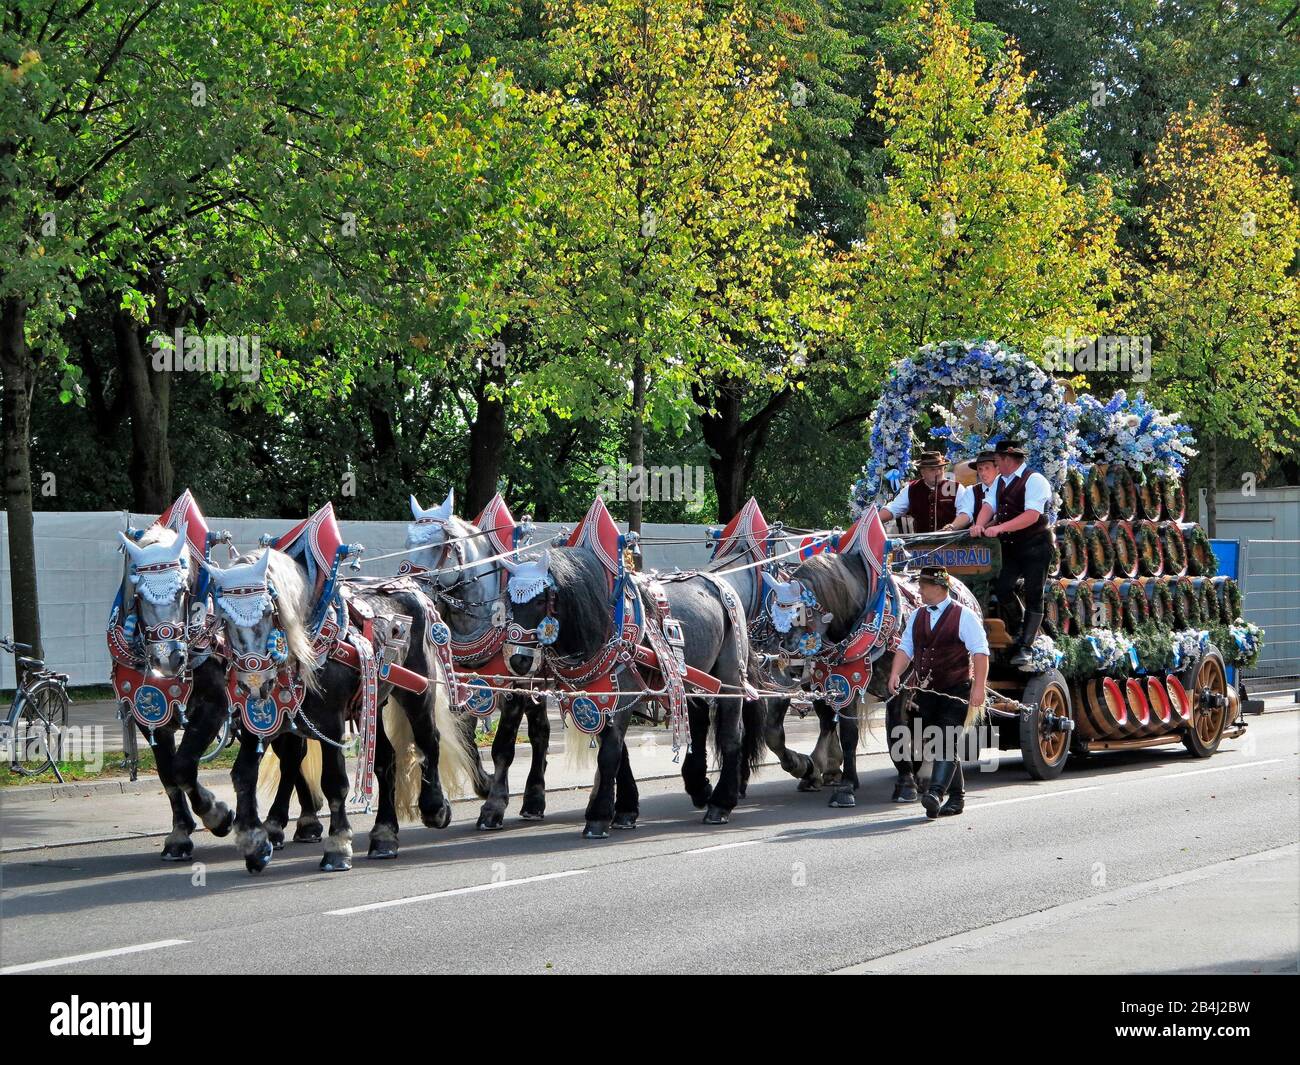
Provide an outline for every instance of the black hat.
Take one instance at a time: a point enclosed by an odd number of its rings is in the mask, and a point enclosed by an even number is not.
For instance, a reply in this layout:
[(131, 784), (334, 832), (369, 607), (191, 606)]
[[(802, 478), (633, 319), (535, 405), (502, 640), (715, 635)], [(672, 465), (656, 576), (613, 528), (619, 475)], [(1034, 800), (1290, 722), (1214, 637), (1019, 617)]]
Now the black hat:
[(917, 580), (934, 584), (945, 589), (950, 588), (950, 580), (948, 572), (944, 566), (922, 566)]
[(949, 464), (940, 452), (936, 451), (922, 451), (918, 464), (918, 469), (937, 468), (944, 468)]
[(1008, 455), (1023, 459), (1027, 457), (1027, 453), (1022, 443), (1018, 441), (1008, 440), (1003, 440), (998, 442), (995, 448), (995, 454), (1000, 455)]
[(992, 450), (982, 450), (971, 461), (972, 466), (977, 466), (982, 463), (992, 462), (996, 459), (997, 452)]

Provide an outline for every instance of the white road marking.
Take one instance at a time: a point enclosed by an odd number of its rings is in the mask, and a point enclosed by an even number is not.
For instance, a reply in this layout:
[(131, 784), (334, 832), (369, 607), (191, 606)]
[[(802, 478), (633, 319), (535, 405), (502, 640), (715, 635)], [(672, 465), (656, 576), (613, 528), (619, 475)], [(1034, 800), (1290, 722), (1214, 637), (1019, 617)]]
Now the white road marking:
[(689, 854), (701, 854), (742, 847), (753, 845), (764, 842), (771, 836), (763, 839), (757, 839), (733, 842), (687, 850), (682, 853)]
[(586, 874), (590, 870), (584, 869), (572, 870), (477, 885), (344, 908), (330, 911), (325, 911), (325, 915), (343, 916), (413, 903), (487, 891), (528, 883), (552, 880)]
[(1227, 771), (1244, 768), (1251, 768), (1263, 765), (1277, 764), (1286, 761), (1285, 759), (1278, 758), (1274, 759), (1259, 760), (1188, 771), (1163, 774), (1157, 779), (1174, 779), (1188, 776)]
[(127, 955), (173, 946), (188, 944), (190, 941), (178, 939), (160, 941), (35, 962), (6, 966), (0, 969), (0, 975), (10, 975), (90, 961), (116, 956)]
[(1104, 785), (1091, 785), (1055, 791), (1046, 791), (1030, 795), (989, 801), (983, 801), (972, 803), (966, 807), (966, 812), (994, 807), (1002, 805), (1066, 796), (1103, 789)]

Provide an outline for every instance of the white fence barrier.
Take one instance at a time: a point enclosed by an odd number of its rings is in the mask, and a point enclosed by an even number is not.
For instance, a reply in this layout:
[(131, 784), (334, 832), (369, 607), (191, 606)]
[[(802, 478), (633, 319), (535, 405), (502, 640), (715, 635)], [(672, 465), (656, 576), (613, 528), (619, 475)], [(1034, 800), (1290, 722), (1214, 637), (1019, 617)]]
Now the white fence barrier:
[[(112, 511), (37, 513), (34, 518), (43, 645), (50, 666), (69, 674), (73, 685), (107, 684), (109, 675), (109, 661), (103, 632), (122, 573), (123, 562), (117, 532), (148, 524), (155, 516)], [(647, 544), (643, 551), (647, 566), (665, 569), (699, 567), (708, 559), (705, 525), (647, 524), (642, 532), (646, 539), (690, 537), (694, 542), (665, 545)], [(406, 522), (339, 522), (345, 541), (365, 544), (362, 573), (369, 575), (395, 574), (403, 558), (396, 557), (365, 565), (364, 559), (399, 550), (405, 546)], [(230, 531), (239, 550), (252, 549), (262, 534), (283, 534), (298, 522), (290, 519), (240, 519), (208, 517), (210, 529)], [(0, 634), (12, 635), (7, 516), (0, 511)], [(0, 687), (11, 687), (15, 684), (13, 656), (0, 655)], [(538, 523), (538, 540), (561, 530), (561, 524)], [(217, 564), (226, 564), (226, 548), (214, 548)]]
[(1258, 682), (1251, 687), (1266, 690), (1271, 680), (1300, 677), (1300, 540), (1262, 540), (1250, 539), (1245, 541), (1242, 563), (1243, 612), (1246, 619), (1265, 629), (1265, 642), (1258, 663), (1247, 672), (1248, 677)]

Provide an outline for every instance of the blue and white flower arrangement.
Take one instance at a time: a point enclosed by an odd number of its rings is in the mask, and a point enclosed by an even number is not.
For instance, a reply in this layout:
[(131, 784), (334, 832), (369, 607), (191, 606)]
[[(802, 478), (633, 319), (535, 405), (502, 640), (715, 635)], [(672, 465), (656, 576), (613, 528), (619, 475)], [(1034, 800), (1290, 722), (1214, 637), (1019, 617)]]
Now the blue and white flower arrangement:
[(1133, 664), (1133, 643), (1123, 634), (1107, 629), (1094, 629), (1085, 637), (1097, 659), (1099, 672), (1110, 673), (1120, 670), (1124, 662), (1128, 661)]
[(1149, 403), (1141, 391), (1131, 399), (1120, 389), (1104, 404), (1091, 395), (1081, 394), (1074, 403), (1078, 438), (1077, 450), (1071, 457), (1071, 465), (1080, 468), (1097, 463), (1108, 463), (1128, 467), (1138, 471), (1149, 466), (1162, 473), (1181, 475), (1188, 460), (1198, 454), (1194, 448), (1195, 438), (1190, 427), (1178, 421), (1180, 414), (1165, 414)]
[(1180, 670), (1196, 660), (1208, 644), (1209, 638), (1209, 630), (1195, 630), (1190, 629), (1174, 632), (1171, 637), (1173, 660), (1173, 670)]
[(1025, 668), (1028, 672), (1039, 673), (1058, 668), (1064, 659), (1064, 653), (1058, 649), (1051, 637), (1041, 633), (1036, 639), (1029, 651), (1029, 660)]
[(1263, 644), (1264, 630), (1259, 626), (1238, 617), (1228, 630), (1236, 645), (1238, 654), (1235, 658), (1242, 662), (1253, 664)]
[(1025, 354), (990, 340), (968, 340), (926, 345), (894, 367), (875, 412), (870, 435), (871, 457), (851, 492), (854, 515), (862, 513), (885, 489), (897, 491), (908, 473), (914, 449), (913, 425), (937, 396), (968, 393), (979, 411), (987, 408), (990, 416), (979, 435), (956, 437), (956, 419), (946, 412), (950, 432), (935, 434), (944, 440), (950, 456), (964, 457), (1015, 432), (1021, 436), (1029, 454), (1028, 466), (1044, 474), (1059, 499), (1068, 469), (1068, 456), (1076, 452), (1075, 408), (1066, 402), (1063, 386)]

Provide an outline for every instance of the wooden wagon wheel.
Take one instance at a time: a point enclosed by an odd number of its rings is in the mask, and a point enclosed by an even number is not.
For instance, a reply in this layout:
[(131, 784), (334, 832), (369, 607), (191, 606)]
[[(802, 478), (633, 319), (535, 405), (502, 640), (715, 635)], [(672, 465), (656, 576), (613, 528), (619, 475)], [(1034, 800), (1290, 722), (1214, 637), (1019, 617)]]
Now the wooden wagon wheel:
[(1019, 701), (1035, 708), (1032, 712), (1022, 713), (1020, 720), (1020, 744), (1026, 770), (1033, 779), (1042, 780), (1053, 779), (1060, 775), (1068, 758), (1071, 732), (1050, 725), (1049, 717), (1074, 719), (1068, 686), (1062, 674), (1055, 669), (1031, 677)]
[(1217, 749), (1228, 720), (1231, 694), (1222, 657), (1218, 649), (1211, 644), (1196, 663), (1179, 678), (1190, 695), (1192, 704), (1192, 721), (1183, 736), (1184, 745), (1195, 758), (1209, 758)]

